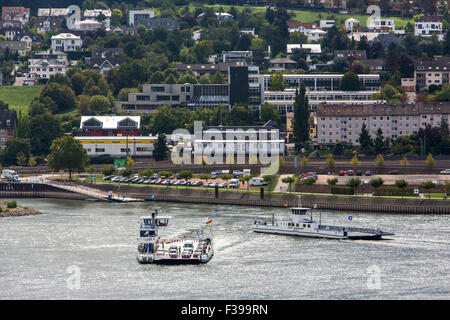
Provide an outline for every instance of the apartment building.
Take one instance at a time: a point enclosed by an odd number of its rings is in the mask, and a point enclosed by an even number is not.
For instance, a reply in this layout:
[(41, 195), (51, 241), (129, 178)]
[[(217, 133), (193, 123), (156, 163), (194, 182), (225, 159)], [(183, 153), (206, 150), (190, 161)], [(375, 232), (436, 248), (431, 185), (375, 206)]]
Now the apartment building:
[(140, 132), (140, 116), (81, 116), (80, 127), (83, 136), (139, 136)]
[(33, 58), (29, 59), (29, 73), (32, 78), (41, 78), (48, 79), (50, 76), (58, 73), (65, 74), (69, 65), (66, 53), (51, 49), (49, 50), (40, 52), (35, 54)]
[(138, 20), (141, 19), (150, 19), (155, 17), (155, 13), (154, 10), (140, 9), (131, 9), (127, 11), (127, 22), (128, 26), (132, 26), (136, 25)]
[(1, 19), (4, 20), (15, 21), (19, 21), (22, 25), (29, 21), (30, 15), (30, 8), (18, 7), (9, 7), (5, 6), (3, 7), (2, 8), (2, 14)]
[(437, 86), (447, 84), (449, 83), (450, 73), (450, 57), (438, 57), (428, 60), (424, 59), (416, 62), (414, 68), (415, 68), (414, 75), (416, 85), (418, 90), (428, 90), (431, 85), (435, 85)]
[(401, 136), (405, 136), (417, 133), (420, 128), (425, 128), (426, 125), (439, 126), (443, 118), (448, 121), (450, 112), (450, 103), (422, 103), (402, 105), (401, 103), (397, 103), (364, 105), (321, 104), (316, 107), (317, 127), (317, 142), (323, 144), (334, 144), (338, 140), (355, 145), (359, 145), (358, 141), (362, 126), (364, 123), (373, 139), (374, 138), (379, 127), (383, 132), (384, 137), (395, 139)]

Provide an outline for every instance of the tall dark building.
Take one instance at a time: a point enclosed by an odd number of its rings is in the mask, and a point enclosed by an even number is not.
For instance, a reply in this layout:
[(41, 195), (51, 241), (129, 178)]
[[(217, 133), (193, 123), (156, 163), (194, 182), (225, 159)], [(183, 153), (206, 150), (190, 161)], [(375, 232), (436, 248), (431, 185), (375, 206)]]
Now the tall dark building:
[(229, 103), (231, 107), (236, 104), (245, 105), (249, 104), (249, 87), (248, 66), (229, 66)]

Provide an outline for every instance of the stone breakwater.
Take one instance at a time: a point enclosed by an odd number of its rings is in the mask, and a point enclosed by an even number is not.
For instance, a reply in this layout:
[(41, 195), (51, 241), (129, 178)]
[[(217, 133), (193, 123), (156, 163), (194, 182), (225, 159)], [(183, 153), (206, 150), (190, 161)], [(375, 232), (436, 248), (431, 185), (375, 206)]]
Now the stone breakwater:
[(0, 202), (0, 207), (2, 210), (0, 213), (0, 217), (22, 216), (37, 215), (42, 213), (38, 210), (30, 208), (17, 207), (15, 208), (7, 208), (6, 204)]

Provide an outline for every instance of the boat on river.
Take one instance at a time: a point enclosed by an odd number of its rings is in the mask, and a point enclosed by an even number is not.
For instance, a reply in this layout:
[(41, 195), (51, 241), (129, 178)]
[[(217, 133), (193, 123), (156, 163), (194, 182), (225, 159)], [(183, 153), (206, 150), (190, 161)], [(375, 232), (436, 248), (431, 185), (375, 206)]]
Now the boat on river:
[[(211, 237), (202, 237), (203, 231), (197, 233), (200, 237), (196, 239), (164, 239), (159, 236), (159, 229), (168, 225), (171, 216), (159, 216), (156, 209), (151, 216), (141, 217), (140, 223), (138, 251), (137, 258), (138, 262), (144, 264), (148, 263), (161, 264), (197, 264), (206, 263), (211, 260), (214, 254), (213, 242)], [(212, 223), (208, 220), (207, 224)]]
[(253, 232), (276, 234), (319, 238), (342, 239), (377, 240), (382, 239), (382, 236), (389, 236), (394, 234), (389, 232), (385, 232), (379, 229), (363, 228), (343, 226), (327, 225), (321, 223), (321, 217), (319, 222), (312, 218), (312, 208), (299, 207), (290, 208), (290, 215), (279, 220), (276, 222), (274, 216), (272, 216), (272, 221), (265, 221), (255, 220), (252, 226)]

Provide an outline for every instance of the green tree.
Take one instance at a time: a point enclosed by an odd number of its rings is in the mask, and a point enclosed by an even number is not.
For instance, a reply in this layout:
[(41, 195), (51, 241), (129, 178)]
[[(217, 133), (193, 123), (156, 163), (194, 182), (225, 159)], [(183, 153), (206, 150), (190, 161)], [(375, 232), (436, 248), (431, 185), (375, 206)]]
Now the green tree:
[(384, 184), (384, 180), (383, 179), (378, 177), (379, 178), (374, 178), (369, 181), (369, 184), (375, 189), (379, 188), (380, 187)]
[(53, 141), (50, 148), (51, 152), (47, 157), (48, 161), (48, 166), (54, 170), (68, 169), (69, 173), (69, 179), (71, 180), (73, 171), (77, 170), (81, 172), (86, 166), (89, 162), (89, 158), (87, 152), (83, 147), (80, 142), (72, 137), (68, 136), (63, 136), (65, 137), (58, 138)]
[(112, 10), (111, 19), (111, 24), (116, 27), (120, 26), (122, 21), (123, 15), (122, 11), (118, 9), (114, 9)]
[(262, 180), (268, 184), (268, 191), (273, 190), (273, 184), (277, 182), (278, 178), (278, 176), (276, 175), (264, 175)]
[(279, 112), (277, 108), (273, 105), (271, 105), (266, 103), (260, 108), (261, 121), (265, 123), (270, 120), (274, 121), (275, 122), (279, 125), (281, 124), (281, 117)]
[(186, 181), (192, 178), (193, 174), (194, 173), (190, 170), (183, 170), (179, 172), (179, 176), (183, 179), (187, 180)]
[(101, 172), (105, 177), (107, 176), (111, 176), (116, 170), (115, 166), (114, 165), (110, 165), (110, 166), (103, 167), (101, 170)]
[(358, 178), (350, 178), (346, 183), (347, 186), (351, 188), (352, 188), (353, 192), (356, 194), (357, 187), (360, 185), (361, 185), (361, 180)]
[(279, 71), (272, 73), (270, 76), (270, 91), (284, 91), (284, 89), (286, 89), (288, 85), (283, 75), (280, 71)]
[(336, 185), (338, 181), (338, 179), (336, 178), (328, 178), (327, 180), (327, 184), (331, 187)]
[(372, 152), (372, 140), (370, 136), (369, 132), (365, 123), (364, 122), (361, 128), (361, 132), (359, 136), (359, 142), (361, 151), (366, 152), (364, 153), (371, 154)]
[(62, 136), (63, 133), (60, 120), (59, 118), (50, 114), (46, 113), (45, 114), (37, 115), (32, 118), (30, 122), (30, 135), (31, 151), (33, 155), (46, 155), (50, 151), (50, 147), (54, 139)]
[(104, 96), (100, 95), (95, 95), (90, 98), (90, 107), (91, 111), (96, 112), (104, 112), (109, 111), (110, 107), (111, 109), (111, 104), (108, 98)]
[(376, 137), (374, 141), (374, 150), (375, 154), (381, 154), (385, 152), (387, 148), (386, 143), (385, 139), (384, 141), (383, 133), (381, 128), (378, 128), (377, 132), (376, 133)]
[(335, 165), (335, 161), (332, 153), (329, 153), (327, 158), (326, 160), (326, 164), (330, 171), (331, 172), (335, 171), (334, 170)]
[(122, 176), (127, 178), (131, 176), (133, 173), (133, 169), (130, 167), (126, 167), (122, 172)]
[(358, 75), (353, 72), (349, 71), (344, 74), (340, 81), (340, 89), (344, 91), (358, 91), (362, 89), (362, 85), (360, 81)]
[(396, 180), (395, 183), (396, 186), (401, 189), (402, 193), (402, 199), (404, 195), (404, 188), (405, 190), (408, 186), (408, 182), (407, 181), (403, 179), (398, 179), (400, 180)]
[(167, 156), (168, 150), (166, 138), (167, 137), (163, 134), (159, 134), (158, 137), (158, 139), (154, 146), (153, 156), (157, 161), (164, 160), (165, 160)]
[(19, 153), (22, 153), (27, 159), (30, 155), (30, 151), (31, 147), (29, 139), (19, 138), (10, 139), (6, 144), (5, 150), (1, 154), (2, 161), (1, 161), (4, 166), (8, 166), (15, 165), (18, 160)]
[(351, 158), (350, 165), (354, 168), (359, 167), (361, 165), (361, 161), (357, 159), (359, 158), (357, 156), (356, 153), (352, 159)]
[(308, 99), (306, 95), (306, 86), (302, 81), (300, 85), (300, 90), (296, 89), (295, 99), (294, 104), (294, 116), (292, 121), (294, 142), (296, 150), (300, 150), (301, 147), (309, 140), (310, 136), (310, 123), (309, 121), (310, 117), (310, 113), (309, 108)]
[(291, 177), (286, 177), (282, 179), (283, 184), (284, 183), (288, 183), (288, 191), (291, 192), (291, 187), (292, 183), (294, 183), (296, 179), (294, 176), (289, 176)]
[(430, 181), (426, 181), (421, 184), (421, 187), (427, 190), (428, 190), (428, 198), (430, 198), (430, 190), (436, 187), (436, 184), (434, 182)]
[(400, 165), (401, 165), (405, 167), (409, 165), (409, 163), (405, 155), (400, 161)]
[(383, 168), (385, 164), (385, 161), (382, 155), (383, 154), (378, 154), (374, 162), (376, 168), (379, 169)]
[(427, 159), (425, 160), (425, 164), (429, 167), (434, 167), (435, 165), (435, 161), (431, 153), (428, 153)]

